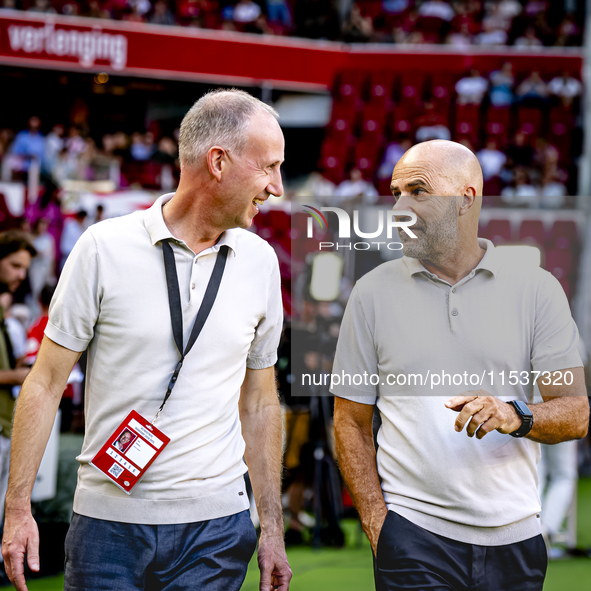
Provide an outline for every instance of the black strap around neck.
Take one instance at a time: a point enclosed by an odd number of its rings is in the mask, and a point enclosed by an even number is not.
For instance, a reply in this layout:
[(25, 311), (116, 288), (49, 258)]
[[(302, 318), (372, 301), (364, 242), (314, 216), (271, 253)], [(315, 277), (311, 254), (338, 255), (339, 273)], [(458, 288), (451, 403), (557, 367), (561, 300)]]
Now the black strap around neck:
[(226, 263), (229, 248), (226, 244), (220, 247), (213, 270), (206, 289), (203, 300), (197, 314), (187, 345), (183, 349), (183, 322), (180, 292), (174, 253), (168, 241), (162, 241), (162, 246), (169, 302), (171, 321), (174, 339), (181, 358), (176, 367), (169, 383), (165, 397), (158, 412), (162, 410), (173, 389), (184, 361), (197, 339), (211, 311), (217, 296)]

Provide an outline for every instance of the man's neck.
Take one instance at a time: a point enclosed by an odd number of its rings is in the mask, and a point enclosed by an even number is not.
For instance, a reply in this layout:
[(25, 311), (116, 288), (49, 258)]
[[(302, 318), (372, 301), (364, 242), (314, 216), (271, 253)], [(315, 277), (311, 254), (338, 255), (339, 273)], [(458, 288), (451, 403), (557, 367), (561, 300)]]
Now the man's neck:
[(192, 251), (197, 254), (213, 246), (217, 241), (226, 228), (218, 228), (202, 219), (199, 209), (192, 204), (187, 205), (188, 201), (180, 198), (176, 200), (176, 195), (172, 199), (163, 206), (162, 211), (163, 219), (167, 227), (173, 236), (179, 240), (183, 240)]
[(486, 249), (481, 247), (477, 241), (468, 248), (459, 247), (448, 253), (444, 257), (440, 257), (435, 260), (429, 260), (423, 259), (420, 261), (427, 270), (449, 284), (454, 285), (470, 274), (476, 268), (483, 258), (486, 253)]

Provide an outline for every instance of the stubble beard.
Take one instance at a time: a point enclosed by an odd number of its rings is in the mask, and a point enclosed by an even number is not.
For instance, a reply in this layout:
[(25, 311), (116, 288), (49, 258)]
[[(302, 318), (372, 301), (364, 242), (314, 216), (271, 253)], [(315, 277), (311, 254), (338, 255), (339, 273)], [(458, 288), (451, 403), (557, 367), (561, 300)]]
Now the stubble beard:
[[(458, 216), (455, 198), (449, 197), (450, 201), (449, 206), (441, 219), (427, 224), (421, 223), (417, 226), (416, 239), (410, 237), (403, 231), (399, 232), (399, 236), (403, 246), (403, 254), (408, 257), (423, 260), (436, 261), (447, 256), (454, 248), (457, 241), (458, 229)], [(410, 231), (415, 230), (411, 226)]]

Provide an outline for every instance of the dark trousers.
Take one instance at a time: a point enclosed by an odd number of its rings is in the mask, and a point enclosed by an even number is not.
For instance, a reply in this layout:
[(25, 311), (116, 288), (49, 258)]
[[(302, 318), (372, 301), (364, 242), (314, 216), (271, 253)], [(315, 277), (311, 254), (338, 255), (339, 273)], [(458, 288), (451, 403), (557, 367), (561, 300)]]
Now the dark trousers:
[(230, 591), (239, 590), (245, 578), (249, 561), (255, 550), (257, 538), (248, 510), (234, 515), (202, 522), (172, 525), (148, 525), (128, 524), (95, 519), (75, 514), (66, 539), (65, 591), (135, 591), (139, 589), (146, 591)]
[(427, 590), (436, 591), (542, 591), (547, 565), (547, 554), (545, 544), (541, 535), (521, 542), (500, 546), (478, 546), (455, 541), (424, 530), (393, 511), (389, 511), (378, 541), (377, 556), (373, 563), (377, 591)]

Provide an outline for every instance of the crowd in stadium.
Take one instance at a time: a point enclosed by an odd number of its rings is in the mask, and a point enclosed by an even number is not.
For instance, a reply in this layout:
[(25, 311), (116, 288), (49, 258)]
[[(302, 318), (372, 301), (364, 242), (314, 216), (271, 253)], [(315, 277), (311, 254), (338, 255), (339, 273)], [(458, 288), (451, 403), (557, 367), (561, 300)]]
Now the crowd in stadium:
[(581, 27), (574, 15), (567, 13), (561, 3), (552, 3), (548, 0), (500, 0), (496, 1), (458, 0), (451, 2), (440, 0), (361, 0), (351, 3), (340, 3), (345, 7), (350, 6), (346, 14), (330, 0), (74, 0), (2, 0), (1, 7), (44, 13), (118, 19), (133, 22), (183, 26), (267, 34), (292, 35), (308, 38), (338, 40), (359, 43), (372, 42), (395, 43), (445, 43), (456, 47), (509, 45), (525, 47), (581, 45)]

